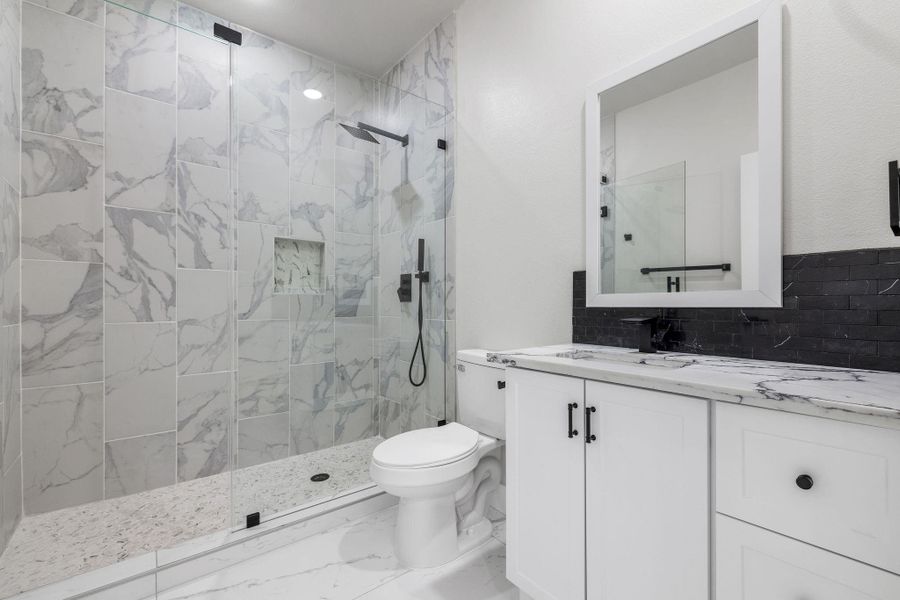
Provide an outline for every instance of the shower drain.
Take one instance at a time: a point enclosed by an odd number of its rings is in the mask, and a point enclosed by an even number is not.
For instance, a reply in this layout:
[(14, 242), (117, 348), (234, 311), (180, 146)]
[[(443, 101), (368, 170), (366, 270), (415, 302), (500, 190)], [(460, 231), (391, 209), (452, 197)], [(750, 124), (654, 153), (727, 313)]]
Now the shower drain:
[(310, 480), (314, 482), (321, 482), (325, 481), (331, 477), (328, 473), (319, 473), (312, 476), (311, 476)]

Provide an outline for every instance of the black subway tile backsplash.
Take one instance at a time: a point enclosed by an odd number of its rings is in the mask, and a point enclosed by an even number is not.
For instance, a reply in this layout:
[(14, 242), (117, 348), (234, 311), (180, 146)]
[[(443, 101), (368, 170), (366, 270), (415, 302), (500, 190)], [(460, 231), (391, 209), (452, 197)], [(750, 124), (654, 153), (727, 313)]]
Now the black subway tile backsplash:
[(573, 274), (573, 342), (630, 347), (638, 347), (638, 329), (619, 322), (624, 317), (654, 315), (660, 317), (660, 328), (666, 332), (662, 342), (663, 350), (900, 372), (900, 247), (790, 256), (784, 256), (784, 309), (687, 308), (683, 309), (585, 308), (586, 283), (584, 270)]

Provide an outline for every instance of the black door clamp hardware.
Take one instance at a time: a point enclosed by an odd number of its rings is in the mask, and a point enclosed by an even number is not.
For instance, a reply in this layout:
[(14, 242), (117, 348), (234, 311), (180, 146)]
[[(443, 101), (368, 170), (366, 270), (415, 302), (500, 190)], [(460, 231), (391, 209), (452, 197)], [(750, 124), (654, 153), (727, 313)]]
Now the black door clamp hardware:
[(898, 167), (898, 161), (891, 161), (889, 164), (889, 191), (890, 205), (889, 209), (890, 219), (890, 226), (895, 236), (900, 236), (900, 167)]
[(573, 428), (573, 410), (578, 408), (578, 403), (568, 403), (568, 437), (571, 438), (578, 435), (578, 431)]
[(596, 436), (591, 432), (591, 417), (592, 413), (596, 412), (596, 407), (591, 406), (585, 408), (585, 443), (589, 444), (596, 440)]
[(446, 150), (447, 146), (447, 144), (446, 140), (442, 139), (438, 139), (437, 142), (437, 148), (442, 150)]
[(219, 23), (214, 23), (214, 37), (222, 39), (230, 43), (240, 46), (242, 45), (242, 33)]
[(675, 277), (667, 276), (667, 292), (671, 294), (674, 285), (675, 292), (680, 292), (680, 277)]
[(246, 528), (250, 528), (255, 527), (259, 525), (261, 521), (261, 517), (260, 512), (256, 512), (251, 514), (246, 515)]
[(603, 218), (607, 218), (609, 215), (608, 206), (604, 206), (606, 205), (600, 207), (600, 217)]

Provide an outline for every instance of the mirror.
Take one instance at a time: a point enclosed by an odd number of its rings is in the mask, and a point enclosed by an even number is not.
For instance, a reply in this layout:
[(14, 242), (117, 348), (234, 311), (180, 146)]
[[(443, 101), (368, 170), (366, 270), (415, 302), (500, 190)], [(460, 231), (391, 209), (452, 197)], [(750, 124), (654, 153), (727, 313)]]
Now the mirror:
[(776, 1), (756, 5), (726, 20), (591, 86), (587, 98), (587, 306), (781, 306), (781, 7)]

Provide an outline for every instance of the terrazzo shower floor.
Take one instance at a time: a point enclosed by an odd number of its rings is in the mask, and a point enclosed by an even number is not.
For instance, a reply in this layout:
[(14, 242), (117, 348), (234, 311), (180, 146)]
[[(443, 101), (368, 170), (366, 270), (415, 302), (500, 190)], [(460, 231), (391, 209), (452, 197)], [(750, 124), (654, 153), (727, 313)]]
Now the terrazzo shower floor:
[[(153, 551), (172, 547), (197, 537), (221, 531), (243, 521), (245, 515), (259, 511), (265, 517), (316, 500), (334, 497), (370, 482), (368, 469), (371, 452), (382, 439), (376, 437), (218, 475), (131, 495), (24, 518), (0, 559), (0, 599)], [(311, 482), (310, 475), (326, 471), (330, 476), (325, 482)]]

